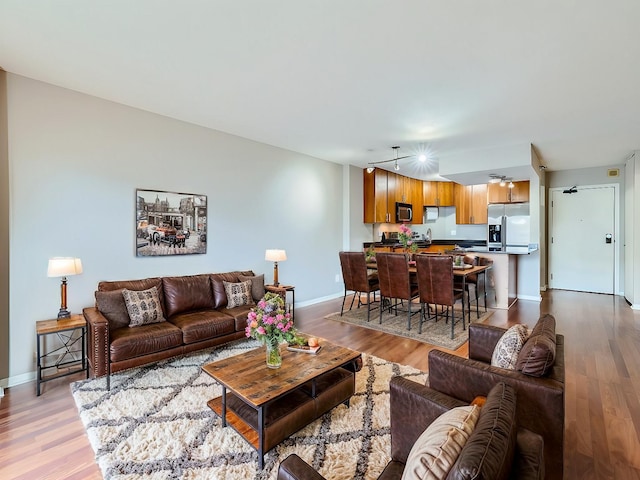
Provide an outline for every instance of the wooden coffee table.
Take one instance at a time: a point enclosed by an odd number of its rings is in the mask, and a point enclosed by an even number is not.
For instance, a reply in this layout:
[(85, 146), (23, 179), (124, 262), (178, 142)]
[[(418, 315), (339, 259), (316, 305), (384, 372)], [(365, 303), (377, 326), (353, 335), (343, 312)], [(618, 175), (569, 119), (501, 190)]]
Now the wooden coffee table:
[(286, 351), (286, 346), (281, 346), (282, 366), (278, 369), (271, 369), (266, 366), (264, 347), (205, 365), (203, 370), (222, 385), (222, 395), (209, 401), (208, 406), (221, 418), (223, 428), (230, 424), (258, 453), (259, 469), (264, 468), (264, 454), (288, 437), (339, 404), (347, 403), (355, 391), (355, 373), (361, 367), (361, 356), (359, 352), (332, 344), (321, 340), (322, 349), (315, 354)]

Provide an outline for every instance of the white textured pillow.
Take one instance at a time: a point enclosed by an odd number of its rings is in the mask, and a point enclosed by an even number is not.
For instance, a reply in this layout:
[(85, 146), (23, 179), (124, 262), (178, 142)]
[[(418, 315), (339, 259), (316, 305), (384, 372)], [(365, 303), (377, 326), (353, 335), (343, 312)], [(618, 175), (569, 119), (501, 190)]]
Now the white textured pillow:
[(254, 303), (252, 296), (252, 280), (248, 280), (238, 283), (234, 283), (223, 281), (223, 283), (227, 297), (227, 308), (230, 309), (238, 306), (247, 305), (253, 305)]
[(519, 324), (511, 327), (505, 332), (495, 346), (492, 356), (491, 365), (502, 368), (514, 370), (517, 362), (518, 356), (529, 335), (529, 331), (525, 325)]
[(432, 480), (445, 478), (457, 459), (462, 449), (466, 443), (477, 422), (479, 414), (479, 407), (472, 405), (454, 408), (444, 413), (433, 422), (420, 436), (410, 451), (401, 480)]

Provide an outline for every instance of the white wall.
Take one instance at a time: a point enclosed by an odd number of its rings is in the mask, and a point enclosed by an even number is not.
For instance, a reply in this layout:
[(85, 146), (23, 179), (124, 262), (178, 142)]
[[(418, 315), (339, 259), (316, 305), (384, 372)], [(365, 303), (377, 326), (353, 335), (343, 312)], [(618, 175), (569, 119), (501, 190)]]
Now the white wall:
[[(279, 281), (296, 285), (296, 301), (303, 303), (342, 293), (342, 285), (334, 281), (340, 270), (337, 252), (342, 248), (343, 210), (343, 170), (339, 165), (167, 118), (10, 74), (8, 78), (8, 114), (10, 201), (10, 355), (9, 375), (15, 384), (33, 377), (36, 320), (54, 318), (59, 308), (59, 278), (46, 278), (47, 258), (54, 256), (74, 256), (83, 259), (84, 274), (69, 278), (69, 308), (73, 313), (93, 304), (93, 294), (98, 281), (251, 269), (272, 280), (272, 264), (263, 260), (266, 248), (285, 248), (289, 260), (279, 264)], [(135, 253), (135, 188), (205, 194), (208, 198), (208, 250), (206, 255), (136, 258)]]

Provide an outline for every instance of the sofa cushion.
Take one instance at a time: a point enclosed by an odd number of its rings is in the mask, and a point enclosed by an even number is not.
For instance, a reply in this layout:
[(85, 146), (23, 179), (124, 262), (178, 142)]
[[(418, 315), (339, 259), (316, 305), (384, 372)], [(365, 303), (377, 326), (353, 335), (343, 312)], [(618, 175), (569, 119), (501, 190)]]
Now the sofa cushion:
[(162, 282), (162, 278), (158, 277), (154, 277), (138, 280), (112, 281), (101, 281), (98, 285), (98, 291), (110, 291), (126, 289), (134, 291), (139, 291), (146, 290), (154, 286), (157, 288), (160, 304), (164, 313), (164, 296)]
[(251, 280), (235, 283), (227, 282), (223, 282), (227, 299), (227, 309), (231, 309), (235, 307), (246, 305), (252, 305), (254, 304), (251, 291)]
[(551, 369), (555, 361), (556, 351), (556, 337), (555, 328), (556, 324), (555, 319), (552, 315), (547, 314), (540, 318), (520, 351), (516, 365), (516, 369), (524, 374), (532, 376), (539, 377), (546, 375)]
[(178, 314), (168, 320), (182, 331), (182, 340), (184, 344), (189, 344), (236, 332), (235, 323), (235, 319), (231, 316), (219, 311), (211, 309), (212, 310), (203, 310)]
[(190, 276), (180, 276), (166, 277), (162, 279), (165, 297), (165, 310), (168, 318), (179, 313), (205, 309), (212, 309), (214, 304), (213, 299), (213, 294), (211, 289), (209, 275), (194, 275)]
[(500, 480), (508, 478), (511, 470), (517, 437), (516, 406), (516, 393), (514, 388), (503, 383), (499, 383), (489, 391), (485, 404), (481, 408), (479, 417), (474, 429), (446, 478), (456, 480)]
[(257, 302), (263, 298), (265, 294), (264, 279), (264, 274), (253, 276), (238, 275), (239, 281), (245, 281), (250, 280), (252, 283), (252, 287), (251, 289), (254, 302)]
[(223, 282), (225, 281), (233, 283), (239, 282), (239, 275), (250, 276), (254, 276), (254, 272), (250, 271), (236, 271), (232, 272), (211, 274), (210, 277), (214, 300), (214, 308), (219, 309), (227, 306), (227, 298)]
[(478, 406), (465, 406), (454, 408), (442, 414), (433, 422), (426, 429), (417, 440), (410, 451), (402, 477), (403, 480), (416, 479), (441, 479), (445, 477), (455, 462), (476, 425), (479, 410)]
[(102, 315), (107, 318), (110, 330), (117, 328), (127, 327), (130, 323), (130, 319), (122, 292), (122, 289), (110, 291), (95, 291), (96, 306)]
[(495, 346), (491, 361), (492, 366), (514, 370), (517, 362), (518, 356), (529, 335), (528, 329), (525, 325), (519, 324), (511, 327), (505, 332)]
[(110, 362), (116, 362), (131, 359), (137, 357), (167, 350), (182, 345), (182, 333), (180, 329), (168, 322), (162, 322), (142, 326), (134, 328), (125, 327), (113, 330), (110, 334)]
[(147, 290), (139, 291), (131, 291), (123, 288), (122, 292), (130, 320), (129, 327), (135, 327), (147, 324), (165, 322), (159, 300), (157, 288), (154, 286)]

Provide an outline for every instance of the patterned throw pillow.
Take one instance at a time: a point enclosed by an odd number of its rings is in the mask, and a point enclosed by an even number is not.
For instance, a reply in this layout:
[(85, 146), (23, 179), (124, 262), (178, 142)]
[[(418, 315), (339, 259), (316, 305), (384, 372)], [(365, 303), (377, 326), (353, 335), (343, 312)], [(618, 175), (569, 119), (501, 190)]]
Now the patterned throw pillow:
[(519, 324), (511, 327), (505, 332), (495, 346), (492, 356), (491, 365), (502, 368), (514, 370), (517, 362), (518, 356), (529, 335), (528, 329), (525, 325)]
[(122, 292), (130, 319), (129, 327), (135, 327), (147, 324), (165, 322), (160, 304), (157, 289), (155, 286), (147, 290), (137, 291), (123, 289)]
[(445, 478), (447, 474), (456, 461), (478, 421), (480, 408), (476, 406), (464, 406), (454, 408), (440, 415), (420, 436), (411, 449), (402, 476), (402, 480), (427, 480)]
[(223, 283), (227, 297), (227, 308), (230, 309), (238, 306), (249, 305), (253, 305), (254, 303), (252, 296), (252, 280), (248, 280), (238, 283), (234, 283), (223, 281)]

